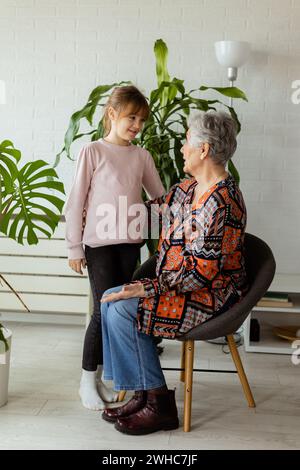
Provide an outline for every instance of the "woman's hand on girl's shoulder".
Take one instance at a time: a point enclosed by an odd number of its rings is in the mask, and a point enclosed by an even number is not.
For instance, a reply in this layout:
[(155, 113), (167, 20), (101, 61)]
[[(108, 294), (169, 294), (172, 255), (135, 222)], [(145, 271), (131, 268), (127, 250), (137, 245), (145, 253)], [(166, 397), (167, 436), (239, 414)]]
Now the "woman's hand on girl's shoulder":
[(86, 269), (86, 262), (85, 258), (81, 258), (83, 259), (70, 259), (69, 262), (69, 267), (74, 271), (82, 275), (83, 273), (82, 268)]

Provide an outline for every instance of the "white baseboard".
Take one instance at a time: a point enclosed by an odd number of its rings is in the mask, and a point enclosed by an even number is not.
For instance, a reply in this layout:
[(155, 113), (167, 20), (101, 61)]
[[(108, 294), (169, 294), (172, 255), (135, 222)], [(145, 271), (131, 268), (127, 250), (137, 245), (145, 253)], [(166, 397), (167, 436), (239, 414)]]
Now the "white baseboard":
[(86, 326), (86, 315), (66, 315), (59, 313), (33, 313), (11, 312), (4, 312), (0, 314), (0, 322), (4, 324), (11, 322), (41, 323), (60, 324), (79, 325)]

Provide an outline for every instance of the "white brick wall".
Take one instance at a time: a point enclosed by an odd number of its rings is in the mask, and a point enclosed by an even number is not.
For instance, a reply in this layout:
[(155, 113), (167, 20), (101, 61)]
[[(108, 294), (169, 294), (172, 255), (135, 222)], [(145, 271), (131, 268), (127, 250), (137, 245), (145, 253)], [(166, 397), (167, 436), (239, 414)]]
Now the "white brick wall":
[[(251, 59), (239, 72), (238, 84), (247, 94), (250, 102), (234, 104), (242, 120), (242, 128), (236, 160), (242, 179), (242, 187), (248, 207), (249, 219), (248, 230), (261, 236), (272, 245), (280, 272), (300, 273), (300, 250), (299, 243), (300, 221), (300, 161), (299, 142), (300, 106), (291, 103), (291, 82), (300, 78), (300, 43), (299, 38), (300, 0), (184, 0), (117, 0), (0, 0), (0, 78), (6, 82), (8, 104), (0, 106), (0, 139), (9, 138), (23, 151), (24, 160), (42, 158), (53, 163), (55, 155), (60, 148), (71, 113), (83, 105), (91, 89), (98, 84), (122, 80), (132, 80), (146, 92), (155, 86), (153, 46), (155, 40), (161, 37), (167, 42), (169, 49), (169, 68), (171, 75), (185, 79), (188, 88), (195, 88), (202, 84), (226, 86), (226, 72), (216, 62), (213, 46), (214, 41), (222, 39), (246, 40), (251, 42), (253, 51)], [(69, 190), (74, 168), (72, 162), (63, 161), (58, 170)]]

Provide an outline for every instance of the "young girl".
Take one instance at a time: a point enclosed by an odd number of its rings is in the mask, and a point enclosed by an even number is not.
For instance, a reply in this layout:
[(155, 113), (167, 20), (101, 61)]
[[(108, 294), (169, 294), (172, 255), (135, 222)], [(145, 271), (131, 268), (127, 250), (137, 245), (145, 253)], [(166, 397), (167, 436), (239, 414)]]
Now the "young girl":
[[(104, 116), (105, 138), (84, 145), (79, 154), (74, 181), (65, 209), (66, 225), (66, 239), (68, 250), (69, 265), (75, 272), (83, 274), (82, 269), (87, 265), (94, 305), (93, 314), (86, 332), (83, 351), (82, 372), (79, 393), (84, 407), (95, 410), (103, 409), (106, 402), (116, 401), (117, 393), (107, 389), (101, 379), (103, 362), (100, 302), (103, 292), (111, 287), (121, 285), (130, 281), (138, 260), (142, 238), (131, 237), (129, 233), (119, 229), (130, 222), (131, 218), (122, 209), (119, 198), (126, 199), (128, 208), (133, 204), (142, 204), (141, 190), (143, 187), (151, 199), (162, 196), (165, 191), (151, 155), (145, 150), (130, 143), (141, 130), (149, 113), (148, 103), (142, 93), (134, 86), (116, 87), (106, 103)], [(113, 233), (106, 236), (99, 230), (101, 217), (107, 208), (111, 207), (110, 222), (113, 218)], [(86, 213), (85, 224), (83, 229), (83, 212)]]

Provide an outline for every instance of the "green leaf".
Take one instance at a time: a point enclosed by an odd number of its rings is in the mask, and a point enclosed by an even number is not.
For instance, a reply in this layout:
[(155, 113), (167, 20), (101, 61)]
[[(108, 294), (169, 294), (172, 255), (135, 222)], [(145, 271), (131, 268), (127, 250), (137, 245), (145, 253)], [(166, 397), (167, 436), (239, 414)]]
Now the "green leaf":
[[(62, 182), (58, 181), (58, 177), (56, 173), (47, 163), (41, 160), (26, 163), (18, 172), (12, 194), (2, 201), (2, 214), (0, 214), (0, 231), (23, 245), (25, 234), (28, 244), (35, 244), (39, 241), (36, 232), (40, 231), (50, 237), (56, 228), (60, 218), (64, 202), (61, 198), (49, 193), (49, 191), (55, 191), (64, 194), (64, 187)], [(49, 227), (51, 231), (45, 229), (41, 223)], [(38, 214), (33, 211), (34, 208), (40, 211)], [(46, 192), (37, 191), (38, 188), (45, 191)], [(45, 205), (39, 202), (44, 201)], [(51, 177), (51, 181), (46, 180)]]
[(173, 78), (172, 83), (174, 83), (177, 87), (177, 88), (181, 93), (183, 96), (185, 93), (184, 80), (176, 79), (178, 78)]
[(93, 102), (93, 103), (97, 102), (109, 91), (113, 88), (117, 86), (121, 86), (126, 85), (132, 83), (129, 81), (121, 81), (121, 82), (108, 85), (102, 85), (98, 86), (94, 89), (92, 91), (89, 96), (88, 101), (89, 102)]
[[(160, 39), (155, 42), (154, 51), (156, 59), (156, 67), (157, 83), (159, 87), (164, 82), (170, 82), (170, 78), (167, 67), (168, 48), (162, 39)], [(169, 95), (169, 91), (165, 89), (160, 93), (160, 102), (161, 106), (165, 106), (168, 101)]]
[[(5, 195), (13, 192), (14, 182), (17, 177), (18, 173), (18, 169), (16, 164), (19, 160), (20, 156), (20, 151), (14, 148), (13, 143), (8, 140), (4, 140), (0, 145), (0, 184), (1, 194), (0, 207), (0, 211), (2, 211), (2, 199)], [(3, 185), (5, 191), (2, 196), (2, 189)]]
[(233, 177), (238, 185), (239, 185), (240, 181), (240, 177), (238, 172), (234, 164), (231, 159), (230, 159), (228, 163), (228, 169), (230, 173)]
[(14, 149), (14, 145), (13, 142), (7, 139), (1, 142), (3, 143), (0, 143), (0, 151), (2, 148), (9, 147), (13, 147)]
[(174, 141), (175, 139), (174, 153), (176, 165), (179, 172), (179, 177), (183, 179), (185, 174), (183, 170), (184, 164), (183, 156), (181, 152), (182, 144), (182, 143), (179, 138), (175, 138)]
[(30, 191), (29, 194), (30, 198), (40, 198), (45, 199), (55, 206), (59, 211), (61, 211), (63, 207), (64, 203), (64, 201), (63, 201), (57, 197), (49, 194), (45, 194), (43, 193)]
[(28, 225), (27, 240), (30, 246), (31, 245), (36, 245), (38, 242), (38, 238), (34, 230), (34, 229), (33, 225)]
[(234, 87), (213, 87), (201, 86), (198, 90), (205, 91), (211, 89), (216, 91), (228, 97), (234, 98), (241, 99), (248, 101), (248, 100), (244, 92), (238, 88)]
[(57, 174), (55, 170), (52, 168), (48, 168), (45, 170), (40, 171), (42, 172), (37, 173), (26, 181), (29, 183), (43, 177), (50, 178), (57, 178)]
[(104, 135), (105, 130), (103, 124), (103, 119), (101, 119), (98, 124), (98, 126), (95, 132), (92, 136), (91, 140), (94, 141), (98, 140), (104, 136)]
[(4, 342), (5, 348), (5, 352), (7, 352), (9, 348), (8, 342), (7, 341), (3, 333), (2, 329), (4, 328), (2, 324), (0, 322), (0, 341)]
[(24, 237), (24, 233), (26, 228), (26, 224), (23, 224), (20, 230), (19, 231), (18, 236), (16, 240), (18, 243), (24, 245), (24, 241), (23, 243)]
[(12, 142), (8, 140), (4, 140), (0, 145), (0, 154), (5, 154), (13, 156), (17, 161), (17, 162), (19, 161), (21, 157), (21, 153), (19, 150), (15, 149), (13, 144)]
[(48, 165), (45, 161), (41, 160), (37, 160), (35, 161), (26, 163), (21, 169), (20, 172), (19, 171), (21, 177), (25, 179), (39, 169), (43, 167)]
[(233, 108), (229, 106), (227, 106), (232, 117), (236, 122), (237, 126), (237, 134), (239, 133), (241, 129), (241, 125), (237, 115), (234, 109), (235, 108)]
[(70, 147), (72, 143), (74, 140), (74, 138), (77, 133), (79, 129), (80, 124), (80, 120), (90, 111), (90, 106), (88, 105), (81, 110), (76, 112), (71, 116), (69, 126), (64, 139), (65, 146), (65, 150), (69, 158), (70, 156)]
[(14, 210), (15, 210), (18, 208), (18, 204), (17, 202), (12, 206), (11, 206), (7, 212), (3, 215), (2, 213), (0, 220), (0, 232), (1, 232), (7, 235), (8, 228), (9, 224), (11, 221)]
[[(53, 165), (53, 168), (56, 168), (60, 162), (62, 154), (65, 152), (66, 152), (65, 145), (60, 152), (56, 155), (55, 161)], [(88, 135), (92, 135), (97, 131), (93, 129), (92, 131), (85, 133), (77, 134), (73, 139), (72, 144), (75, 140), (79, 139), (84, 136)], [(73, 161), (76, 159), (72, 159), (68, 153), (66, 157)]]
[(30, 191), (32, 191), (34, 189), (41, 188), (54, 189), (61, 192), (61, 193), (65, 194), (64, 190), (64, 186), (63, 183), (56, 181), (44, 181), (39, 183), (30, 185)]
[(170, 81), (170, 77), (167, 69), (167, 65), (168, 49), (165, 43), (162, 39), (158, 39), (160, 40), (156, 40), (154, 47), (154, 51), (156, 59), (156, 71), (158, 87), (163, 81)]
[(18, 174), (18, 169), (15, 163), (8, 157), (2, 153), (0, 155), (0, 165), (2, 168), (2, 162), (4, 163), (9, 171), (11, 177), (13, 182), (15, 180)]
[(20, 213), (16, 215), (11, 224), (10, 227), (8, 234), (9, 237), (15, 240), (16, 240), (16, 233), (19, 222), (22, 220), (22, 214), (20, 211)]
[(0, 165), (0, 183), (2, 179), (3, 180), (5, 192), (3, 196), (7, 195), (5, 194), (9, 194), (14, 191), (13, 190), (14, 186), (13, 185), (13, 180), (14, 180), (11, 175), (4, 167), (5, 166)]

